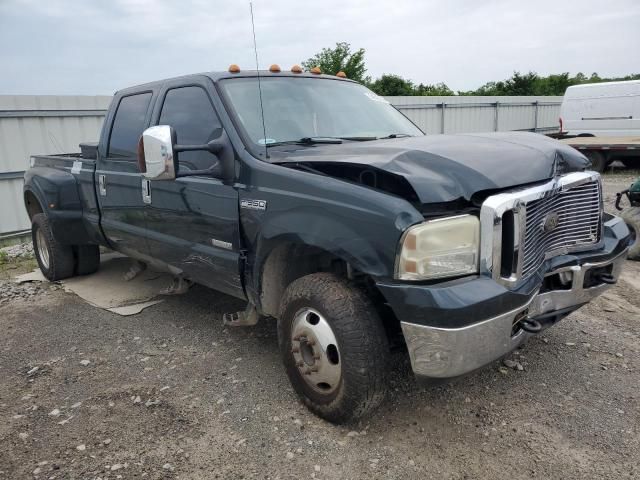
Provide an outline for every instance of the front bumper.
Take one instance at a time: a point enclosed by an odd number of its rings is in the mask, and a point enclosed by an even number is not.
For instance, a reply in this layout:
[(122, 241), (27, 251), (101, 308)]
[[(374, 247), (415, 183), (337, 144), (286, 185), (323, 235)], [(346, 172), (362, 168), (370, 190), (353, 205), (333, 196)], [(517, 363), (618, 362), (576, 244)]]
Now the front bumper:
[[(379, 288), (400, 320), (414, 373), (419, 376), (438, 378), (455, 377), (477, 369), (509, 353), (531, 335), (517, 326), (523, 318), (538, 319), (545, 326), (551, 325), (610, 288), (612, 284), (598, 281), (601, 272), (617, 282), (628, 249), (629, 231), (618, 217), (611, 217), (605, 224), (605, 245), (597, 251), (556, 257), (536, 276), (517, 291), (509, 290), (486, 277), (428, 286), (404, 285), (378, 283)], [(561, 286), (552, 281), (560, 275), (570, 280)]]

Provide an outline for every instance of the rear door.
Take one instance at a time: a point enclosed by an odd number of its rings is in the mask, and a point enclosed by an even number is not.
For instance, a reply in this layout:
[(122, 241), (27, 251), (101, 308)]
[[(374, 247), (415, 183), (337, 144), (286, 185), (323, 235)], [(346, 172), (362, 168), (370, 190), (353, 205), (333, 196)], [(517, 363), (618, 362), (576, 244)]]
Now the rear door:
[(145, 210), (147, 205), (143, 199), (142, 180), (137, 163), (137, 146), (139, 138), (150, 121), (153, 94), (150, 90), (115, 97), (115, 113), (105, 120), (106, 126), (102, 136), (102, 148), (99, 152), (96, 173), (96, 180), (101, 216), (101, 224), (106, 237), (115, 249), (133, 257), (147, 255), (149, 250), (146, 239), (146, 221)]
[[(240, 252), (238, 210), (238, 192), (232, 184), (225, 184), (222, 180), (203, 175), (179, 178), (173, 181), (150, 181), (150, 203), (147, 212), (147, 221), (149, 232), (149, 247), (152, 256), (170, 264), (196, 282), (244, 299), (244, 295), (240, 275)], [(170, 125), (176, 130), (177, 143), (181, 145), (203, 145), (218, 136), (222, 125), (212, 101), (213, 85), (210, 79), (203, 77), (194, 77), (192, 83), (185, 85), (184, 80), (165, 84), (159, 96), (152, 123), (156, 125)], [(205, 170), (218, 161), (217, 155), (204, 151), (179, 153), (179, 171)]]

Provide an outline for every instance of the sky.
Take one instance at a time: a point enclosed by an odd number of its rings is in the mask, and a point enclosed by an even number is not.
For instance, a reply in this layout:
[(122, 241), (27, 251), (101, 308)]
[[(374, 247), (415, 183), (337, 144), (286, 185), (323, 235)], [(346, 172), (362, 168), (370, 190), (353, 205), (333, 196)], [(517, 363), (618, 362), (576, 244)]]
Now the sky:
[[(323, 48), (345, 40), (355, 49), (365, 48), (368, 74), (374, 78), (388, 72), (425, 84), (444, 82), (454, 90), (472, 90), (487, 82), (508, 78), (515, 71), (544, 74), (579, 71), (608, 77), (640, 72), (640, 0), (536, 0), (532, 1), (502, 0), (321, 0), (254, 0), (253, 4), (260, 68), (276, 63), (284, 69), (308, 59)], [(111, 94), (119, 89), (148, 81), (204, 71), (226, 70), (232, 62), (246, 69), (256, 68), (248, 0), (0, 0), (0, 94)]]

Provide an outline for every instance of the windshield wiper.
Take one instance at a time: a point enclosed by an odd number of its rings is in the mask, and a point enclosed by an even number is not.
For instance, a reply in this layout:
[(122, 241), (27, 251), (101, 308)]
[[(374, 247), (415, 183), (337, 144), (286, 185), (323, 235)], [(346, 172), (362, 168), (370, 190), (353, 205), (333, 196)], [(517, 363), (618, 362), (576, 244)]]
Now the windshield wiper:
[(280, 141), (266, 144), (266, 147), (295, 144), (302, 145), (327, 144), (342, 144), (342, 138), (332, 137), (304, 137), (298, 140)]
[(413, 136), (408, 134), (402, 133), (394, 133), (384, 137), (380, 137), (379, 139), (388, 139), (397, 138), (409, 137)]
[(344, 141), (370, 141), (382, 139), (387, 139), (405, 137), (409, 137), (413, 135), (403, 134), (405, 133), (394, 133), (384, 137), (368, 136), (356, 136), (334, 137), (328, 136), (304, 137), (297, 140), (278, 141), (276, 142), (266, 144), (267, 149), (269, 147), (285, 145), (304, 145), (327, 144), (340, 144)]
[(368, 141), (377, 140), (378, 138), (379, 137), (371, 136), (351, 136), (349, 137), (338, 137), (343, 140), (354, 141)]

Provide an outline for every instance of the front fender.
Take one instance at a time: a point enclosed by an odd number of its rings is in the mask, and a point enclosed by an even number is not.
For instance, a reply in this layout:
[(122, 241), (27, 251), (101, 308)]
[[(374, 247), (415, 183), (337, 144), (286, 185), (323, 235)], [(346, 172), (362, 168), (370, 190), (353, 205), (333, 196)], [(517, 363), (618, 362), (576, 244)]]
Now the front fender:
[(239, 191), (241, 227), (244, 245), (247, 253), (244, 273), (246, 293), (254, 302), (259, 302), (263, 269), (268, 258), (277, 247), (285, 243), (313, 247), (328, 252), (350, 264), (355, 269), (374, 278), (388, 278), (393, 276), (397, 245), (402, 234), (407, 227), (423, 220), (422, 216), (407, 200), (373, 189), (332, 178), (272, 165), (258, 165), (252, 172), (252, 183), (261, 187), (249, 187)]

